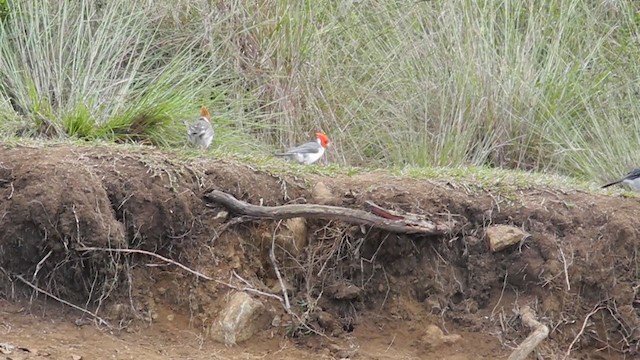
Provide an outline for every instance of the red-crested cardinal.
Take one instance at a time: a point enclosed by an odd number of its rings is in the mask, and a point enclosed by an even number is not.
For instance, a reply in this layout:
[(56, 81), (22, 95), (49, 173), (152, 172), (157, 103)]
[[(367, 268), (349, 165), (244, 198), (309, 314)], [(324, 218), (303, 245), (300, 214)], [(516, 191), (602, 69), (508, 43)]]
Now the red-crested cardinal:
[(627, 185), (635, 191), (640, 191), (640, 168), (636, 168), (638, 169), (634, 169), (628, 173), (621, 179), (611, 182), (601, 187), (605, 188), (621, 183)]
[(212, 125), (210, 121), (210, 115), (207, 107), (202, 106), (200, 116), (195, 122), (187, 125), (187, 131), (190, 142), (194, 145), (205, 149), (209, 147), (213, 139), (214, 135), (214, 131)]
[(326, 135), (322, 133), (316, 133), (316, 142), (309, 142), (294, 148), (288, 150), (287, 152), (273, 154), (275, 156), (292, 158), (301, 164), (308, 165), (313, 163), (320, 159), (325, 154), (325, 148), (329, 145), (330, 141)]

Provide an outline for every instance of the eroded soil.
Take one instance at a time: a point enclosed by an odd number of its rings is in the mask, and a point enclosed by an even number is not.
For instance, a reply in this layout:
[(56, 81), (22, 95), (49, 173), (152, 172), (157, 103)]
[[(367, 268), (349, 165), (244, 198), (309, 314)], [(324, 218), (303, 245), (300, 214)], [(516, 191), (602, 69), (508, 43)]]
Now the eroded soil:
[[(517, 309), (528, 304), (552, 331), (537, 351), (544, 358), (562, 358), (575, 338), (569, 359), (630, 359), (637, 356), (640, 342), (638, 240), (640, 206), (638, 199), (551, 189), (517, 189), (501, 183), (488, 190), (469, 184), (399, 178), (380, 173), (328, 177), (310, 174), (305, 178), (273, 175), (240, 163), (208, 159), (185, 163), (151, 148), (60, 146), (0, 148), (0, 342), (18, 346), (3, 356), (12, 358), (153, 359), (254, 359), (277, 354), (278, 358), (445, 359), (504, 359), (529, 333), (517, 316)], [(224, 207), (206, 202), (205, 195), (212, 189), (225, 191), (246, 202), (268, 206), (292, 203), (318, 203), (363, 209), (366, 200), (387, 208), (422, 215), (435, 221), (452, 224), (453, 231), (443, 236), (402, 235), (335, 221), (246, 221), (225, 228)], [(272, 297), (251, 293), (265, 303), (272, 322), (249, 340), (230, 347), (218, 342), (212, 328), (232, 289), (223, 283), (281, 296), (282, 287), (269, 256), (272, 246), (294, 312), (303, 322), (284, 312), (283, 305)], [(484, 230), (494, 224), (512, 224), (532, 235), (518, 244), (497, 253), (488, 251)], [(163, 256), (217, 280), (210, 282), (152, 256), (112, 251), (108, 249), (139, 249)], [(62, 304), (61, 299), (102, 318), (107, 324), (95, 321), (94, 317)]]

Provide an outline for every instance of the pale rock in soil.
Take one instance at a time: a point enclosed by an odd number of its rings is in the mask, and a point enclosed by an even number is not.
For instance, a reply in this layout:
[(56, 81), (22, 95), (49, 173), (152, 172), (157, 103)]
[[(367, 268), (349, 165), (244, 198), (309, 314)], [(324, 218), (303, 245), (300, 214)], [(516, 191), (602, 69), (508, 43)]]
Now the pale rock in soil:
[(333, 299), (340, 300), (354, 300), (360, 298), (363, 292), (363, 290), (357, 286), (350, 283), (344, 280), (340, 280), (327, 287), (327, 292)]
[(307, 243), (307, 227), (305, 218), (293, 218), (285, 220), (285, 224), (286, 228), (291, 232), (291, 238), (292, 240), (291, 245), (296, 256), (306, 247)]
[[(303, 250), (307, 244), (307, 226), (305, 218), (292, 218), (284, 221), (284, 226), (280, 227), (275, 239), (276, 244), (290, 253), (292, 257), (296, 258)], [(269, 249), (271, 246), (271, 242), (273, 238), (273, 234), (272, 230), (262, 231), (261, 238), (261, 243), (268, 244)]]
[(322, 182), (317, 182), (312, 190), (312, 199), (314, 203), (322, 205), (331, 205), (335, 206), (341, 204), (341, 199), (333, 194), (329, 188)]
[(212, 337), (217, 341), (223, 343), (227, 346), (232, 346), (240, 342), (245, 341), (252, 337), (255, 333), (268, 327), (272, 320), (272, 316), (263, 303), (244, 292), (235, 292), (230, 295), (226, 305), (221, 311), (216, 322), (212, 325)]
[(488, 227), (485, 231), (486, 237), (489, 248), (492, 252), (497, 252), (509, 246), (517, 243), (530, 236), (529, 234), (514, 226), (506, 225), (496, 225)]
[(424, 335), (420, 339), (421, 343), (428, 349), (434, 349), (444, 344), (452, 345), (462, 340), (461, 336), (457, 334), (445, 335), (441, 329), (435, 325), (429, 325), (426, 329)]

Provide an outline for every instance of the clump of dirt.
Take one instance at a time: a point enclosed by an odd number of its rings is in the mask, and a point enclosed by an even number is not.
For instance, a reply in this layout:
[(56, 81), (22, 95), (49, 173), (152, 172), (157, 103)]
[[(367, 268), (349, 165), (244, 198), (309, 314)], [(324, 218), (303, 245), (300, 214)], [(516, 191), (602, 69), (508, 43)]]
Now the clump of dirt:
[[(508, 354), (529, 332), (518, 322), (517, 309), (529, 304), (552, 333), (537, 351), (552, 358), (565, 353), (573, 341), (572, 353), (600, 351), (604, 359), (636, 354), (640, 345), (639, 289), (637, 199), (544, 189), (518, 189), (503, 185), (491, 190), (422, 180), (397, 178), (377, 173), (331, 177), (311, 175), (305, 180), (265, 173), (231, 161), (207, 160), (185, 163), (150, 148), (87, 147), (63, 146), (0, 148), (0, 289), (4, 298), (19, 299), (23, 294), (52, 295), (86, 309), (108, 320), (128, 324), (127, 330), (144, 332), (161, 323), (198, 332), (205, 341), (232, 287), (254, 289), (251, 293), (269, 305), (274, 327), (257, 336), (263, 340), (275, 333), (294, 339), (301, 346), (328, 348), (332, 356), (375, 355), (382, 359), (391, 347), (397, 355), (418, 356), (426, 351), (453, 360), (461, 352), (477, 358), (495, 358), (496, 354)], [(294, 219), (280, 222), (243, 219), (230, 226), (225, 207), (206, 201), (205, 195), (214, 188), (253, 204), (319, 203), (364, 209), (367, 200), (388, 209), (407, 212), (454, 224), (452, 232), (441, 236), (394, 234), (366, 226), (313, 219)], [(490, 252), (485, 241), (485, 228), (494, 224), (514, 225), (532, 235), (498, 253)], [(180, 263), (218, 281), (206, 281), (148, 254), (124, 252), (116, 249), (145, 250)], [(292, 311), (283, 311), (285, 292)]]

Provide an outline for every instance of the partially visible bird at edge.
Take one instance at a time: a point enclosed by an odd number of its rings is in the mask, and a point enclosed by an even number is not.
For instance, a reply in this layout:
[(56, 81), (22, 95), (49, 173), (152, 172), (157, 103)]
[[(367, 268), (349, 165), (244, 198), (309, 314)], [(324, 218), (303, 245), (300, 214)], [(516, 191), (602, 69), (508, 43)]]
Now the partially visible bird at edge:
[(320, 159), (324, 155), (326, 147), (329, 145), (330, 141), (326, 135), (322, 133), (316, 133), (316, 141), (303, 144), (297, 147), (292, 148), (285, 152), (273, 154), (274, 156), (291, 158), (300, 164), (309, 165), (314, 163)]
[(211, 144), (213, 140), (214, 136), (214, 130), (210, 120), (210, 114), (207, 107), (203, 106), (201, 109), (200, 116), (196, 121), (190, 124), (187, 124), (187, 130), (188, 136), (190, 143), (196, 146), (204, 149), (208, 148)]
[(628, 186), (635, 191), (640, 191), (640, 168), (636, 168), (629, 172), (622, 178), (604, 185), (600, 188), (606, 188), (618, 184), (622, 184)]

